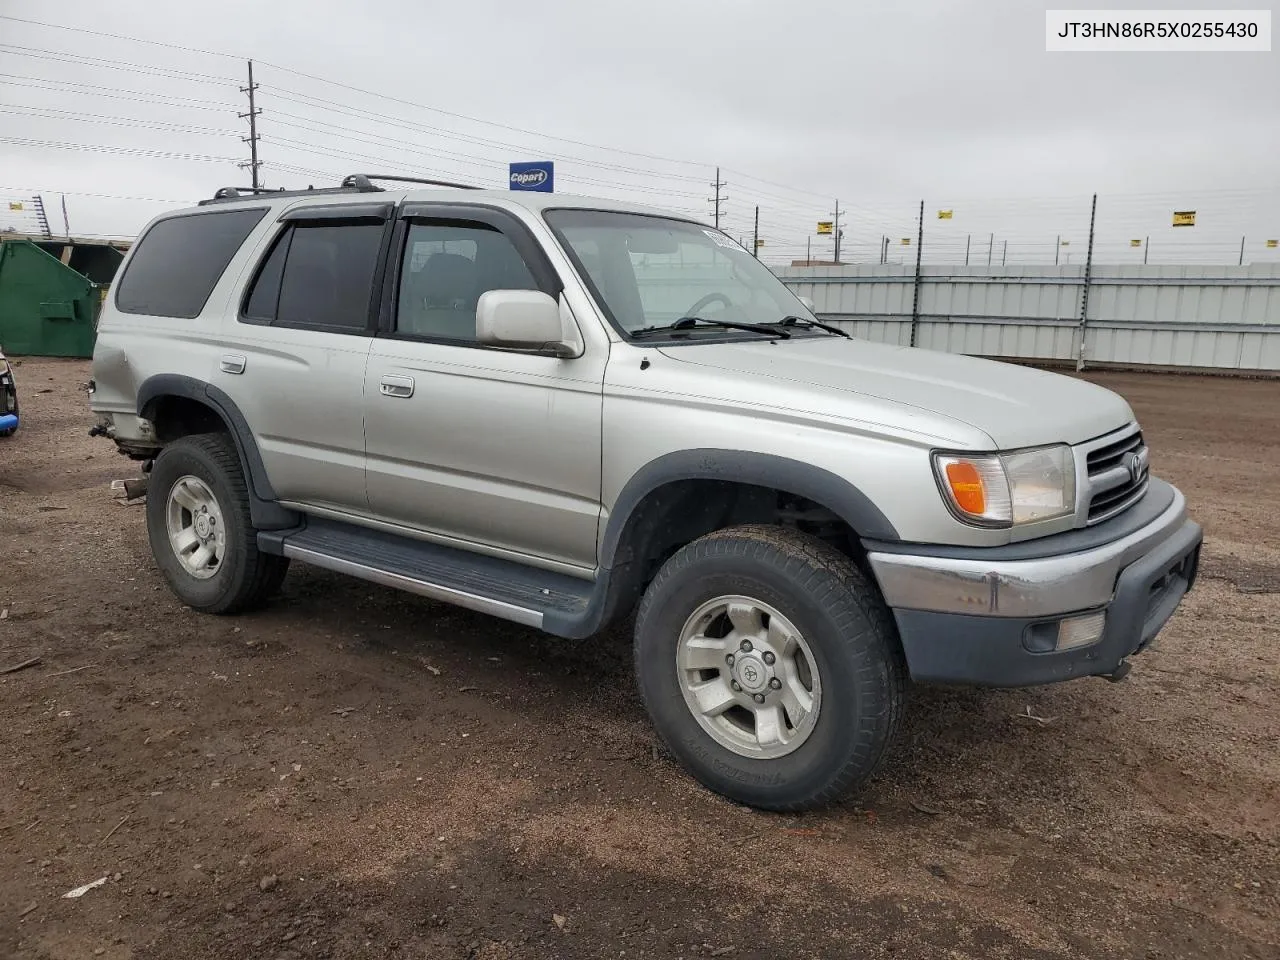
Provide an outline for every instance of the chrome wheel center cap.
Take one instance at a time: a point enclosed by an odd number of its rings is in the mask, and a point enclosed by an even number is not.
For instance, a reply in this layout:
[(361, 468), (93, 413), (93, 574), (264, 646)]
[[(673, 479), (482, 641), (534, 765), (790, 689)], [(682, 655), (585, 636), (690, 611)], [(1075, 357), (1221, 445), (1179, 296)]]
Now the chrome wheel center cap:
[(761, 659), (753, 653), (740, 655), (736, 660), (733, 669), (734, 677), (744, 690), (750, 693), (756, 693), (767, 689), (770, 673), (767, 667)]
[(208, 515), (202, 512), (196, 515), (194, 522), (195, 531), (201, 539), (207, 539), (210, 533), (210, 521)]

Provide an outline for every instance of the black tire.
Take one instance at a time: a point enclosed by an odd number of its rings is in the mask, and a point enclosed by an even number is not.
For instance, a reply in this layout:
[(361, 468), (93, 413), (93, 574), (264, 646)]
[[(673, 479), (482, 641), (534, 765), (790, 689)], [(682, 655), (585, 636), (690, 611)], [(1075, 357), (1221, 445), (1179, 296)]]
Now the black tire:
[[(657, 731), (672, 754), (705, 786), (735, 801), (768, 810), (798, 811), (827, 805), (870, 778), (897, 732), (905, 700), (906, 669), (893, 621), (876, 587), (849, 559), (819, 539), (785, 527), (749, 525), (713, 532), (687, 545), (668, 560), (647, 589), (638, 612), (635, 639), (635, 664), (640, 693)], [(811, 734), (792, 752), (776, 758), (745, 757), (718, 743), (699, 723), (684, 698), (676, 658), (680, 634), (688, 618), (704, 603), (727, 595), (743, 595), (769, 604), (792, 623), (809, 644), (822, 685), (822, 698)]]
[[(235, 446), (227, 434), (211, 433), (184, 437), (165, 446), (155, 460), (149, 477), (146, 507), (148, 534), (154, 558), (173, 591), (187, 606), (205, 613), (233, 614), (257, 607), (278, 589), (288, 569), (288, 558), (260, 552), (251, 520), (246, 483)], [(177, 481), (186, 475), (196, 476), (211, 489), (225, 522), (225, 551), (214, 576), (201, 580), (187, 571), (171, 547), (166, 524), (166, 510), (170, 492)]]

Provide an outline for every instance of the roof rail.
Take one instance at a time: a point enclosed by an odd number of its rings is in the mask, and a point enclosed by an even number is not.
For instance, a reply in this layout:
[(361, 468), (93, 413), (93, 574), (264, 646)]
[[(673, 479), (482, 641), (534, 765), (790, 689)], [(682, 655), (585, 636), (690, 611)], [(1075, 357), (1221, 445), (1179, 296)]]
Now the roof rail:
[(199, 201), (200, 206), (223, 202), (228, 202), (261, 196), (280, 197), (290, 197), (353, 193), (384, 192), (382, 188), (371, 181), (379, 180), (428, 185), (459, 189), (483, 189), (477, 186), (440, 180), (377, 174), (353, 174), (344, 178), (340, 186), (317, 189), (311, 186), (303, 190), (270, 189), (261, 187), (224, 187), (217, 190), (213, 198)]
[(479, 186), (448, 181), (395, 175), (367, 174), (353, 174), (343, 179), (343, 186), (352, 186), (362, 189), (379, 189), (370, 182), (374, 180), (380, 180), (428, 185), (459, 189), (478, 190), (483, 188)]
[(213, 198), (199, 201), (198, 206), (249, 199), (260, 196), (265, 197), (296, 197), (380, 191), (377, 187), (362, 189), (352, 186), (342, 186), (329, 188), (309, 188), (298, 190), (270, 189), (246, 187), (226, 187), (218, 189)]

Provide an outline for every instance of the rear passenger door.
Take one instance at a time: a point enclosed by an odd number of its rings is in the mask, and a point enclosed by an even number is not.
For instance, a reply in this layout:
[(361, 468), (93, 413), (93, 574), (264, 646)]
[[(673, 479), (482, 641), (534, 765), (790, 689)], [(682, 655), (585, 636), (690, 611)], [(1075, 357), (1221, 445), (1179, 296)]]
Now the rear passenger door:
[(562, 282), (527, 227), (510, 212), (480, 205), (407, 205), (391, 253), (383, 330), (372, 346), (366, 381), (366, 443), (370, 505), (377, 517), (467, 546), (583, 569), (593, 569), (599, 516), (602, 389), (606, 351), (587, 349), (582, 357), (563, 360), (480, 345), (476, 337), (476, 306), (482, 292), (501, 289), (540, 290), (560, 300), (566, 324), (575, 322), (562, 297)]
[(234, 332), (224, 343), (217, 384), (232, 397), (253, 429), (268, 477), (279, 499), (323, 512), (366, 514), (363, 392), (365, 372), (378, 306), (374, 291), (379, 290), (392, 204), (384, 202), (300, 207), (286, 213), (262, 251), (240, 305)]

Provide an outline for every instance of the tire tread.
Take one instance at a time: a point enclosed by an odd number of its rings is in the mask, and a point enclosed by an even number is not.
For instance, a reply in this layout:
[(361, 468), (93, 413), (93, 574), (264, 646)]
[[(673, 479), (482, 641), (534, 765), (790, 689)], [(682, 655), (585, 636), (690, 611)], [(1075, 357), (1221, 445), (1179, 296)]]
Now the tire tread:
[[(734, 557), (775, 566), (801, 590), (830, 612), (841, 639), (858, 661), (857, 674), (863, 683), (862, 702), (883, 702), (885, 710), (862, 719), (863, 727), (854, 737), (856, 747), (820, 789), (792, 800), (766, 800), (752, 805), (781, 812), (795, 812), (829, 805), (866, 780), (897, 736), (901, 724), (907, 684), (907, 669), (893, 620), (876, 587), (849, 558), (824, 541), (795, 529), (765, 524), (749, 524), (715, 531), (698, 538), (676, 553), (657, 574), (642, 599), (636, 619), (637, 636), (641, 633), (664, 586), (701, 560)], [(872, 644), (888, 654), (873, 660), (867, 656), (868, 632)], [(638, 642), (634, 652), (637, 675), (644, 667)], [(652, 715), (653, 707), (642, 684), (641, 698)], [(875, 694), (882, 681), (888, 685), (888, 697)], [(887, 677), (875, 676), (880, 668), (887, 672)]]

